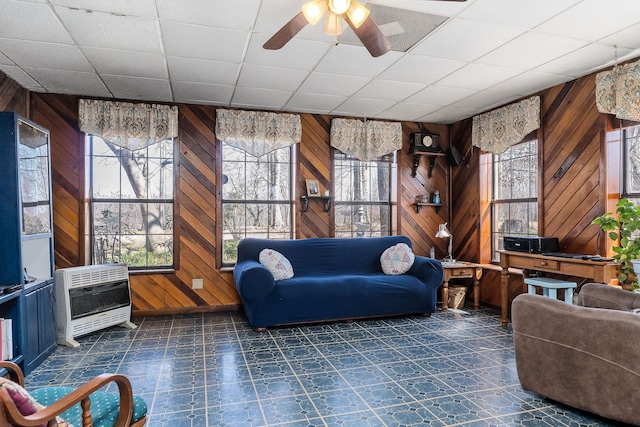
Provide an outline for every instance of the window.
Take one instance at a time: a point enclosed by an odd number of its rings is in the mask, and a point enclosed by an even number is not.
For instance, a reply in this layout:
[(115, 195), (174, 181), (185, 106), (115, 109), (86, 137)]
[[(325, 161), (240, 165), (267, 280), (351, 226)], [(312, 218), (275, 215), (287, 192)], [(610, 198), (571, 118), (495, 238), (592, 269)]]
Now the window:
[(116, 146), (96, 136), (88, 136), (90, 158), (91, 234), (92, 260), (94, 264), (117, 262), (127, 263), (131, 269), (165, 268), (173, 266), (174, 218), (173, 212), (174, 192), (174, 140), (169, 139), (149, 145), (145, 148), (133, 151)]
[(513, 146), (505, 152), (499, 155), (493, 155), (492, 196), (491, 206), (492, 212), (492, 257), (494, 261), (499, 259), (499, 254), (495, 251), (503, 249), (503, 239), (505, 235), (513, 236), (522, 235), (538, 235), (537, 176), (538, 172), (537, 153), (537, 141), (533, 140)]
[(383, 157), (369, 162), (364, 162), (350, 157), (335, 149), (334, 156), (335, 200), (335, 237), (362, 237), (385, 236), (392, 234), (392, 207), (395, 196), (396, 168), (395, 153)]
[(637, 205), (640, 204), (640, 126), (626, 128), (622, 131), (623, 141), (623, 158), (624, 164), (622, 177), (623, 181), (623, 197), (627, 198)]
[(282, 148), (268, 153), (261, 157), (256, 157), (238, 148), (222, 143), (222, 266), (232, 266), (237, 260), (237, 246), (240, 240), (247, 237), (274, 239), (292, 239), (292, 197), (291, 193), (292, 183), (292, 148)]

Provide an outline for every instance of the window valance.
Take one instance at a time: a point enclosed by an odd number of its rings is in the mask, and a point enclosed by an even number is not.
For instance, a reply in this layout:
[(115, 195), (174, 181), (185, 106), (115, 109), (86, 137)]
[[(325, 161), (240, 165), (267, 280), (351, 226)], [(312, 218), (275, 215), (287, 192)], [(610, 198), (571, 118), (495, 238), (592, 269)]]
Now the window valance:
[(402, 147), (402, 130), (401, 123), (394, 122), (374, 121), (363, 121), (352, 119), (334, 119), (331, 121), (330, 144), (331, 146), (350, 156), (354, 157), (362, 161), (369, 161), (401, 149)]
[(540, 97), (536, 96), (489, 112), (474, 116), (472, 126), (472, 144), (484, 151), (499, 154), (505, 151), (514, 145), (520, 143), (527, 134), (540, 127)]
[(216, 109), (216, 136), (220, 141), (241, 149), (254, 156), (259, 157), (278, 149), (288, 147), (300, 142), (302, 133), (300, 116), (296, 114), (290, 114), (254, 111)]
[(617, 118), (627, 120), (640, 121), (640, 60), (620, 66), (615, 66), (612, 70), (601, 72), (596, 75), (596, 105), (599, 112), (610, 114), (614, 114)]
[(132, 150), (141, 149), (153, 143), (177, 136), (178, 130), (178, 107), (164, 105), (120, 102), (82, 99), (79, 102), (79, 125), (82, 132), (100, 137), (116, 145)]

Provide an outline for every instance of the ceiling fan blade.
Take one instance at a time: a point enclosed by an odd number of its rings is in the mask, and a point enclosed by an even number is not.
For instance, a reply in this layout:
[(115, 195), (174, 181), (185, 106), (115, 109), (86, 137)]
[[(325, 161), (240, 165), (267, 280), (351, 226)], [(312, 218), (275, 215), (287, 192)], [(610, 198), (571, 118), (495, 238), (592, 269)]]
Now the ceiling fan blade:
[(357, 29), (345, 13), (343, 17), (354, 32), (373, 57), (378, 57), (388, 52), (391, 48), (389, 42), (370, 15)]
[(300, 12), (272, 36), (263, 46), (264, 49), (275, 50), (280, 49), (308, 24), (307, 20), (304, 16), (303, 12)]

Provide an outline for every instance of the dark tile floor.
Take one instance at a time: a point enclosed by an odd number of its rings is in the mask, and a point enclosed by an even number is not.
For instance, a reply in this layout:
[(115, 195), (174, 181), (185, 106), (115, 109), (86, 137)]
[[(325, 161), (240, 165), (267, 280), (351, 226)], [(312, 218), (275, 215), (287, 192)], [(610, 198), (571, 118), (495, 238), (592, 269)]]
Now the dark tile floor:
[(28, 389), (48, 385), (78, 385), (100, 373), (115, 372), (126, 374), (132, 382), (134, 393), (145, 398), (149, 406), (148, 426), (178, 427), (187, 426), (406, 426), (419, 425), (442, 426), (593, 426), (612, 425), (601, 419), (557, 404), (521, 390), (516, 373), (511, 328), (500, 327), (499, 313), (488, 310), (476, 311), (468, 307), (464, 310), (437, 311), (430, 317), (408, 317), (272, 329), (265, 333), (254, 333), (241, 313), (202, 314), (185, 316), (134, 318), (139, 329), (129, 330), (116, 327), (79, 338), (81, 346), (76, 349), (61, 347), (26, 379)]

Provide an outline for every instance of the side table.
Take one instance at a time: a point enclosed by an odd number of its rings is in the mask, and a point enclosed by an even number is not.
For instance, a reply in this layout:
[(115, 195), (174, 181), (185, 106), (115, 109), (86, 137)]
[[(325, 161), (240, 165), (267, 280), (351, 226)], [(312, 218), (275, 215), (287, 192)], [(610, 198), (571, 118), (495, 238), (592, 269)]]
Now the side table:
[(480, 280), (482, 276), (483, 269), (481, 265), (474, 263), (458, 261), (460, 262), (451, 263), (443, 262), (442, 265), (444, 269), (444, 279), (442, 287), (442, 311), (447, 311), (448, 307), (448, 300), (449, 290), (448, 292), (449, 281), (453, 279), (473, 279), (473, 284), (474, 308), (478, 310), (480, 299)]

